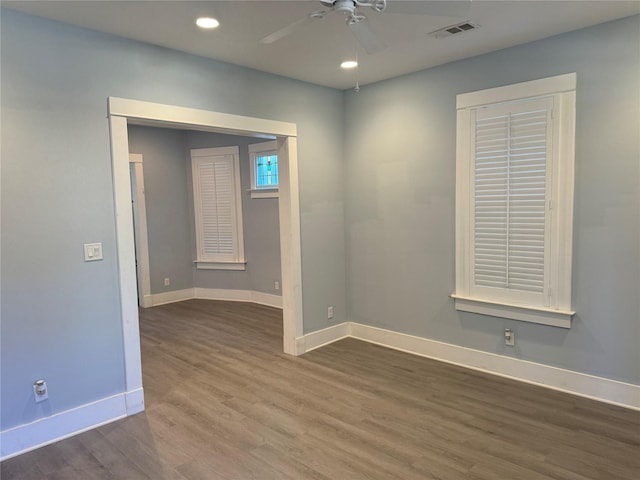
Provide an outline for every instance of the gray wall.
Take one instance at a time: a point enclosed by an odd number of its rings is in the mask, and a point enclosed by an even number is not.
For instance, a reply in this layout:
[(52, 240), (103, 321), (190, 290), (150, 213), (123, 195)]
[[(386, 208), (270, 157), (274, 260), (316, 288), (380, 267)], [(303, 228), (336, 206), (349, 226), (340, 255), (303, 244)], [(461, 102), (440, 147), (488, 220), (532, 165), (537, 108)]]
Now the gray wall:
[[(193, 287), (192, 269), (192, 253), (191, 244), (195, 241), (190, 220), (190, 212), (193, 208), (193, 203), (189, 204), (188, 184), (191, 180), (184, 154), (184, 132), (170, 129), (133, 126), (128, 126), (129, 152), (143, 154), (143, 167), (148, 235), (150, 282), (152, 294), (185, 289)], [(164, 286), (164, 278), (170, 278), (170, 286)]]
[[(2, 170), (1, 174), (2, 266), (1, 411), (0, 426), (2, 430), (124, 391), (124, 372), (115, 242), (115, 227), (106, 98), (112, 96), (291, 122), (298, 124), (300, 194), (305, 330), (327, 327), (326, 304), (336, 305), (336, 321), (344, 321), (346, 315), (345, 246), (343, 227), (342, 92), (332, 90), (25, 15), (3, 9), (1, 17), (1, 74)], [(83, 263), (82, 244), (103, 241), (105, 258), (102, 262)], [(32, 383), (42, 377), (49, 383), (49, 401), (36, 405), (32, 397)], [(317, 235), (317, 231), (332, 231), (331, 237)]]
[[(278, 200), (273, 198), (255, 199), (250, 198), (250, 160), (247, 145), (266, 141), (265, 139), (200, 132), (136, 126), (128, 127), (130, 152), (143, 154), (149, 242), (151, 293), (155, 294), (194, 287), (249, 290), (280, 295), (282, 291), (274, 289), (274, 280), (280, 281), (280, 256)], [(193, 263), (196, 254), (194, 214), (190, 150), (196, 148), (222, 147), (223, 146), (239, 146), (245, 254), (247, 262), (246, 271), (198, 270)], [(171, 286), (164, 286), (163, 282), (166, 277), (171, 278)]]
[[(639, 113), (640, 17), (634, 17), (427, 70), (365, 87), (357, 94), (346, 94), (347, 215), (349, 312), (350, 320), (468, 347), (633, 383), (640, 383), (640, 188), (640, 132)], [(454, 243), (456, 94), (561, 74), (577, 71), (577, 112), (573, 292), (573, 303), (578, 312), (570, 330), (457, 312), (447, 295), (454, 291)], [(516, 331), (516, 348), (503, 347), (502, 332), (506, 326)]]
[[(193, 267), (193, 281), (195, 287), (250, 290), (278, 295), (282, 292), (274, 289), (274, 280), (281, 280), (281, 267), (278, 200), (273, 198), (261, 199), (252, 199), (248, 190), (251, 188), (250, 169), (250, 160), (248, 150), (248, 144), (264, 142), (266, 140), (248, 137), (227, 135), (216, 135), (204, 132), (186, 132), (185, 143), (188, 173), (191, 177), (190, 150), (196, 148), (239, 146), (245, 256), (247, 263), (245, 271), (200, 270)], [(190, 183), (190, 204), (193, 205), (193, 191)], [(195, 259), (195, 240), (192, 244), (192, 255)], [(195, 229), (192, 209), (192, 228)]]

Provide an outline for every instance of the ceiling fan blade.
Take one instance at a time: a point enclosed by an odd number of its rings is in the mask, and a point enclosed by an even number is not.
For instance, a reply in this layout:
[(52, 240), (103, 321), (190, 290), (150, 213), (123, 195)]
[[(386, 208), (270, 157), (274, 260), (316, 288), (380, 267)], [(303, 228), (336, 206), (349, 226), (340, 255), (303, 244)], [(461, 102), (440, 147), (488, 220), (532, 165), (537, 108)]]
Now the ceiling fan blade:
[(260, 40), (260, 43), (265, 44), (271, 44), (293, 33), (299, 29), (315, 20), (324, 18), (326, 11), (314, 11), (301, 19), (293, 23), (288, 25), (281, 29), (268, 35)]
[(414, 14), (434, 16), (442, 16), (463, 17), (469, 14), (471, 7), (471, 0), (465, 0), (415, 1), (387, 0), (387, 4), (384, 13), (410, 14)]
[(386, 49), (387, 45), (377, 37), (366, 18), (357, 22), (348, 24), (351, 31), (357, 40), (368, 54), (373, 54)]

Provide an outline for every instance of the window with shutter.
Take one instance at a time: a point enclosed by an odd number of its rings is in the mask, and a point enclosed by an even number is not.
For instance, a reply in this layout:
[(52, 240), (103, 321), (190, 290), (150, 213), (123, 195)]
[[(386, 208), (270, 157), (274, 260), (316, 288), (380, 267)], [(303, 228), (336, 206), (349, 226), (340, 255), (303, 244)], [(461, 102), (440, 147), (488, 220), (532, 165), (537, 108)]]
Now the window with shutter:
[(545, 289), (548, 255), (545, 255), (548, 227), (547, 202), (549, 178), (547, 163), (550, 159), (551, 100), (547, 98), (484, 108), (473, 112), (472, 127), (475, 140), (472, 146), (473, 170), (471, 199), (473, 208), (472, 281), (472, 295), (490, 298), (495, 297), (549, 307)]
[(196, 233), (196, 264), (198, 268), (241, 270), (245, 268), (242, 228), (242, 210), (240, 194), (238, 147), (219, 148), (197, 149), (191, 151)]
[(571, 269), (575, 100), (575, 73), (490, 90), (458, 95), (458, 116), (456, 210), (456, 291), (453, 295), (458, 310), (567, 327), (574, 312), (571, 308)]

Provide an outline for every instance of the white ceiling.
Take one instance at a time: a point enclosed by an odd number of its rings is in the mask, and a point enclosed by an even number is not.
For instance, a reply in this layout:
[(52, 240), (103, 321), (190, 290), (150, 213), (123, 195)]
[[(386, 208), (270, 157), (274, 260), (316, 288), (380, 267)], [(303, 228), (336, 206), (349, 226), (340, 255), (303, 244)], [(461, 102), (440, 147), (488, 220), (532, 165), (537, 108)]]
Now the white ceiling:
[[(470, 15), (463, 18), (381, 13), (364, 8), (358, 10), (366, 15), (379, 38), (390, 46), (386, 50), (369, 56), (359, 48), (359, 67), (356, 72), (340, 70), (339, 63), (356, 55), (356, 42), (341, 16), (335, 13), (310, 23), (291, 35), (269, 45), (258, 43), (261, 38), (323, 7), (316, 0), (296, 1), (149, 1), (2, 1), (1, 6), (108, 33), (322, 85), (342, 89), (353, 87), (357, 79), (361, 85), (577, 29), (640, 13), (640, 1), (592, 0), (497, 1), (489, 0), (472, 0)], [(443, 39), (432, 38), (428, 33), (465, 20), (479, 24), (482, 28)], [(194, 18), (203, 15), (215, 16), (220, 22), (220, 27), (211, 31), (200, 30), (194, 24)]]

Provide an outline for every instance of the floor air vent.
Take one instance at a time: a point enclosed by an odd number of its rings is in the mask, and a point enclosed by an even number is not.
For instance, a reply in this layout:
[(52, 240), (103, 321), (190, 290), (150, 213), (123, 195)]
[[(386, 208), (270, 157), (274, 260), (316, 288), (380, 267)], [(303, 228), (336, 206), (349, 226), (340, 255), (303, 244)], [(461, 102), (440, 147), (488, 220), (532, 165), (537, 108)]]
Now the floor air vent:
[(445, 38), (454, 35), (479, 28), (479, 25), (469, 22), (465, 22), (453, 25), (438, 30), (430, 33), (429, 35), (431, 35), (438, 39)]

